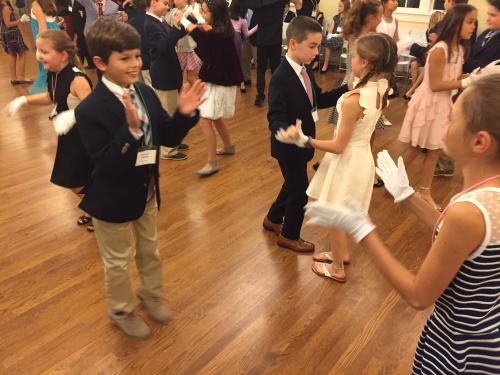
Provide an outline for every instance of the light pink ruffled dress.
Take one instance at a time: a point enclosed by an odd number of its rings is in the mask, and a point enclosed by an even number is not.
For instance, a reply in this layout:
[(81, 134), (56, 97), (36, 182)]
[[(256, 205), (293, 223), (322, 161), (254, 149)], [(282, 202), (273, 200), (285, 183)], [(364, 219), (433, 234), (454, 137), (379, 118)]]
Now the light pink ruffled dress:
[[(417, 89), (411, 99), (403, 122), (399, 136), (399, 140), (405, 143), (409, 143), (413, 146), (434, 150), (443, 148), (443, 137), (448, 123), (452, 108), (452, 91), (433, 92), (430, 87), (429, 68), (429, 57), (427, 57), (423, 82)], [(428, 56), (436, 49), (441, 48), (444, 50), (446, 62), (443, 73), (443, 81), (450, 81), (457, 80), (462, 74), (463, 59), (464, 51), (462, 46), (460, 46), (459, 52), (452, 55), (448, 63), (448, 46), (443, 40), (434, 45), (429, 52)]]

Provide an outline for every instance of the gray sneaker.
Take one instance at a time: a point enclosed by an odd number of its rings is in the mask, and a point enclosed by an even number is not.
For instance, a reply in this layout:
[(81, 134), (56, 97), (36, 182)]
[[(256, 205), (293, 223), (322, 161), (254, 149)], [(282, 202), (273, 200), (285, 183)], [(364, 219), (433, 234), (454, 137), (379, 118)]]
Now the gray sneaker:
[(229, 145), (229, 146), (221, 148), (216, 150), (216, 154), (219, 155), (235, 155), (235, 145)]
[(148, 338), (151, 334), (151, 330), (144, 321), (140, 317), (135, 315), (133, 312), (127, 313), (121, 311), (114, 313), (108, 313), (108, 317), (112, 323), (120, 329), (127, 335), (134, 338), (140, 339), (144, 339)]
[(209, 168), (207, 169), (203, 168), (197, 171), (197, 174), (201, 177), (206, 177), (212, 175), (217, 172), (218, 172), (219, 168), (219, 165), (217, 161), (208, 161)]
[(166, 305), (162, 300), (162, 299), (158, 297), (154, 297), (144, 296), (139, 293), (138, 292), (137, 296), (143, 305), (146, 309), (150, 317), (155, 321), (160, 324), (164, 324), (171, 320), (172, 316), (171, 312), (167, 309)]

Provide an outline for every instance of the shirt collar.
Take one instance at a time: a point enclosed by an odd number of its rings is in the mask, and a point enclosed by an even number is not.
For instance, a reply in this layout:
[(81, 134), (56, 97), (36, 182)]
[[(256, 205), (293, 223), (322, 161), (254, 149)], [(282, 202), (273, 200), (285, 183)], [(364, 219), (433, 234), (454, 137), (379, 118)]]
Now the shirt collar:
[(122, 104), (124, 104), (123, 99), (123, 95), (125, 92), (129, 92), (131, 91), (135, 92), (133, 85), (131, 85), (127, 88), (121, 86), (108, 80), (104, 75), (102, 78), (102, 83), (119, 99)]
[(156, 15), (149, 12), (146, 12), (146, 14), (156, 19), (161, 22), (163, 22), (163, 19), (160, 17), (159, 17)]
[(304, 66), (297, 63), (288, 56), (288, 52), (285, 56), (286, 59), (298, 76), (302, 75), (301, 74), (301, 72)]

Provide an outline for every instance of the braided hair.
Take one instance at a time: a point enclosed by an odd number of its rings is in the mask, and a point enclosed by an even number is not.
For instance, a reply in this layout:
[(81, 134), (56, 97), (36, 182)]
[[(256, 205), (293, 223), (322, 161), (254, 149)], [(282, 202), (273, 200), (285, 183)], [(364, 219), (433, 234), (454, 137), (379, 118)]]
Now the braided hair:
[[(356, 86), (358, 88), (365, 86), (370, 79), (376, 75), (382, 74), (389, 80), (391, 79), (398, 61), (397, 47), (393, 39), (386, 34), (372, 32), (362, 36), (356, 40), (354, 47), (359, 57), (369, 62), (371, 67), (367, 74), (364, 75)], [(388, 93), (387, 91), (382, 99), (382, 108), (387, 107), (387, 101)]]

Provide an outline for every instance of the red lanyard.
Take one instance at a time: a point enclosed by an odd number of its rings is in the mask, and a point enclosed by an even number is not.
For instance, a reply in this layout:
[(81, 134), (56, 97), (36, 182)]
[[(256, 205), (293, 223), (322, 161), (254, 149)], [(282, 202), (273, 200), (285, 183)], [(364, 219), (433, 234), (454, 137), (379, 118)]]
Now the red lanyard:
[(435, 237), (437, 234), (437, 230), (439, 225), (443, 219), (444, 215), (447, 210), (456, 199), (461, 196), (490, 181), (500, 177), (500, 173), (499, 175), (492, 176), (482, 180), (468, 188), (459, 193), (455, 195), (451, 198), (450, 202), (441, 213), (438, 218), (434, 227), (432, 239), (432, 243), (433, 242)]

